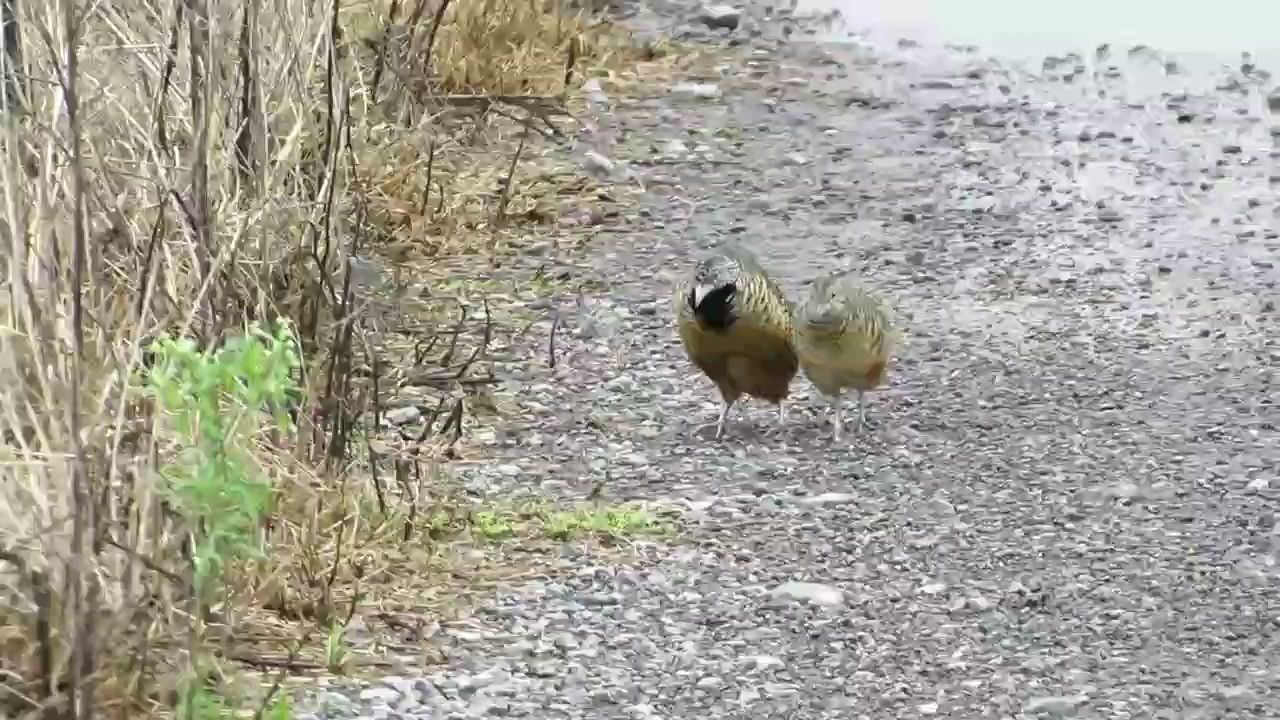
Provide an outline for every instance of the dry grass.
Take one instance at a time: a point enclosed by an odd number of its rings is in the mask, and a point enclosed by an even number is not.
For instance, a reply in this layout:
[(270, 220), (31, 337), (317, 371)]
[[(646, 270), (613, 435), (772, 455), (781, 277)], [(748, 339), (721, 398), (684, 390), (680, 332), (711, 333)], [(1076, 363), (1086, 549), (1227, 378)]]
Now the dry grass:
[[(615, 27), (590, 13), (524, 0), (331, 4), (297, 0), (75, 2), (19, 3), (26, 111), (7, 113), (0, 133), (0, 261), (7, 289), (0, 302), (0, 717), (132, 717), (171, 710), (179, 677), (202, 657), (251, 659), (231, 640), (264, 634), (314, 649), (331, 626), (372, 605), (378, 616), (421, 619), (447, 605), (458, 584), (452, 541), (470, 525), (441, 519), (459, 511), (439, 463), (459, 446), (468, 373), (482, 362), (490, 330), (475, 307), (466, 326), (413, 329), (419, 337), (440, 330), (438, 345), (411, 348), (418, 381), (439, 391), (439, 414), (395, 448), (360, 437), (360, 417), (379, 414), (388, 379), (383, 332), (359, 257), (497, 254), (514, 227), (548, 221), (586, 185), (551, 158), (577, 68), (624, 69), (639, 57)], [(260, 532), (265, 557), (232, 566), (222, 601), (207, 608), (192, 598), (188, 519), (174, 508), (161, 468), (174, 459), (179, 437), (156, 417), (142, 389), (143, 340), (162, 332), (187, 335), (214, 349), (253, 318), (268, 323), (289, 320), (305, 358), (298, 432), (251, 439), (251, 462), (274, 483), (275, 505)], [(493, 555), (474, 563), (473, 576), (543, 571), (532, 561), (493, 563)], [(514, 145), (539, 164), (535, 182), (511, 183)], [(286, 647), (263, 664), (288, 670), (297, 664)]]

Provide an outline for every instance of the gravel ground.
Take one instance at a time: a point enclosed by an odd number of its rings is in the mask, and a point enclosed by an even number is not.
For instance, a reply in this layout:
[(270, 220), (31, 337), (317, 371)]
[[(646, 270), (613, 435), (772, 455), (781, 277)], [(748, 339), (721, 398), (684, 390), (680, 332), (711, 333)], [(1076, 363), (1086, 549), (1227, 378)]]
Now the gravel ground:
[[(1022, 71), (970, 51), (818, 45), (780, 38), (785, 20), (745, 22), (714, 98), (686, 87), (614, 108), (615, 159), (629, 160), (646, 188), (639, 205), (574, 261), (579, 272), (609, 280), (609, 290), (587, 299), (561, 332), (561, 364), (554, 374), (512, 385), (527, 415), (499, 432), (481, 463), (463, 471), (469, 489), (496, 496), (529, 487), (579, 497), (607, 474), (606, 497), (662, 501), (683, 507), (691, 535), (675, 546), (640, 545), (634, 559), (500, 591), (470, 622), (441, 633), (450, 662), (423, 675), (327, 693), (317, 717), (762, 718), (998, 718), (1048, 715), (1087, 718), (1279, 718), (1278, 435), (1277, 236), (1271, 135), (1247, 79), (1210, 80), (1182, 95), (1143, 92), (1141, 53), (1096, 77), (1071, 59)], [(735, 235), (754, 248), (792, 294), (829, 267), (855, 268), (892, 298), (908, 336), (889, 387), (870, 399), (872, 429), (833, 445), (827, 406), (805, 380), (797, 380), (789, 425), (779, 429), (773, 408), (748, 402), (719, 444), (694, 432), (717, 415), (719, 399), (683, 356), (669, 317), (669, 285), (708, 245)]]

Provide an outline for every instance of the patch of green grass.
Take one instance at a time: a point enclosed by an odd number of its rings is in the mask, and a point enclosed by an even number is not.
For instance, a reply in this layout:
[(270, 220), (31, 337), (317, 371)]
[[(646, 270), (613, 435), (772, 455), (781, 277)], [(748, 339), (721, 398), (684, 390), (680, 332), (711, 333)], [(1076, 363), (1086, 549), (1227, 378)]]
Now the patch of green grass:
[(460, 526), (441, 517), (435, 536), (447, 536), (468, 531), (473, 540), (494, 543), (518, 539), (536, 540), (540, 538), (564, 541), (580, 536), (591, 535), (617, 538), (640, 535), (659, 535), (671, 532), (673, 527), (644, 509), (623, 505), (559, 509), (539, 501), (532, 501), (511, 509), (493, 507), (471, 510), (465, 514), (464, 525)]
[(651, 535), (669, 533), (671, 527), (643, 509), (622, 506), (544, 512), (541, 517), (543, 532), (549, 537), (560, 540), (568, 539), (579, 534), (595, 534), (620, 537), (646, 534)]
[(518, 519), (513, 513), (493, 510), (471, 511), (469, 518), (470, 525), (473, 536), (490, 541), (508, 539), (516, 535), (519, 523)]

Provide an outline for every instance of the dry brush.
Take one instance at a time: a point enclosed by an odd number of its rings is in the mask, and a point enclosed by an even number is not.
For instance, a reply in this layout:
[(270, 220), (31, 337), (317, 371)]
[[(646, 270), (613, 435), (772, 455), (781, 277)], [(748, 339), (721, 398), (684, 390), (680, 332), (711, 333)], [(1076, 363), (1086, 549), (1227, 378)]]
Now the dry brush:
[[(236, 658), (233, 634), (247, 612), (306, 620), (318, 632), (351, 613), (369, 584), (394, 576), (396, 561), (377, 556), (431, 520), (421, 506), (433, 475), (430, 448), (456, 441), (461, 406), (442, 404), (409, 455), (382, 458), (356, 431), (381, 396), (380, 327), (370, 329), (362, 266), (396, 242), (421, 256), (496, 247), (491, 237), (511, 215), (515, 162), (483, 134), (498, 118), (520, 142), (556, 142), (567, 89), (579, 80), (582, 63), (603, 63), (621, 48), (609, 23), (583, 9), (517, 0), (393, 0), (389, 3), (295, 0), (162, 0), (6, 2), (18, 29), (1, 54), (20, 63), (6, 80), (0, 137), (0, 446), (0, 717), (130, 717), (175, 706), (183, 679), (207, 670), (197, 658)], [(184, 442), (180, 423), (162, 421), (145, 376), (158, 361), (149, 342), (165, 334), (187, 338), (210, 358), (253, 323), (284, 328), (301, 353), (291, 429), (238, 434), (249, 471), (270, 481), (272, 506), (254, 533), (263, 555), (233, 562), (214, 601), (199, 596), (193, 564), (204, 528), (175, 497), (171, 468)], [(462, 328), (446, 327), (415, 359), (436, 366), (431, 382), (460, 382), (491, 331), (473, 317), (474, 350), (457, 349)], [(388, 468), (386, 483), (352, 479), (357, 459)]]

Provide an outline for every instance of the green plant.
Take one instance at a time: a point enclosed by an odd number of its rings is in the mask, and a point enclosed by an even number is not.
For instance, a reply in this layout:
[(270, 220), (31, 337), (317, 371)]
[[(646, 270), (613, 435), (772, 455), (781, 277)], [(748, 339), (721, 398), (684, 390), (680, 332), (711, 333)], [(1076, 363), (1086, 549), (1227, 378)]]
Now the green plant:
[(510, 514), (493, 511), (473, 511), (470, 515), (470, 522), (472, 531), (476, 536), (489, 540), (497, 540), (511, 537), (516, 533)]
[(290, 720), (293, 716), (292, 709), (287, 695), (282, 694), (277, 696), (267, 712), (262, 715), (269, 720)]
[(218, 578), (227, 560), (255, 555), (254, 531), (271, 498), (271, 484), (249, 461), (246, 447), (261, 426), (258, 417), (265, 406), (272, 409), (276, 424), (283, 428), (290, 422), (284, 408), (295, 388), (291, 373), (300, 363), (286, 324), (282, 323), (273, 337), (254, 324), (247, 335), (231, 339), (214, 353), (202, 353), (192, 339), (163, 337), (152, 346), (158, 361), (149, 376), (149, 384), (163, 412), (175, 423), (184, 446), (162, 470), (193, 532), (193, 576), (196, 595), (207, 601), (210, 583)]
[(637, 534), (657, 534), (669, 531), (668, 527), (659, 521), (650, 513), (641, 509), (620, 506), (614, 507), (548, 512), (542, 514), (544, 532), (551, 538), (564, 540), (579, 532), (593, 533), (615, 537)]
[(177, 709), (177, 720), (230, 720), (235, 717), (235, 713), (221, 696), (207, 688), (188, 678), (180, 687), (180, 693), (184, 698), (184, 702), (180, 703)]
[(335, 622), (330, 625), (325, 644), (325, 663), (329, 672), (336, 674), (344, 674), (346, 669), (347, 652), (345, 640), (345, 628), (342, 624)]
[[(262, 409), (271, 408), (276, 424), (282, 428), (290, 422), (284, 408), (295, 388), (291, 373), (300, 363), (287, 325), (282, 323), (274, 336), (251, 324), (248, 334), (230, 340), (215, 352), (201, 352), (192, 339), (163, 337), (151, 346), (157, 360), (147, 383), (164, 415), (174, 424), (179, 444), (174, 458), (161, 469), (186, 521), (192, 541), (190, 577), (196, 619), (218, 598), (225, 566), (232, 560), (260, 556), (255, 531), (272, 498), (272, 483), (252, 464), (248, 449), (261, 425)], [(191, 630), (191, 650), (180, 696), (179, 717), (189, 720), (228, 717), (232, 714), (220, 698), (202, 686), (198, 648), (202, 623), (196, 621)]]

